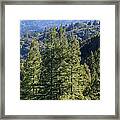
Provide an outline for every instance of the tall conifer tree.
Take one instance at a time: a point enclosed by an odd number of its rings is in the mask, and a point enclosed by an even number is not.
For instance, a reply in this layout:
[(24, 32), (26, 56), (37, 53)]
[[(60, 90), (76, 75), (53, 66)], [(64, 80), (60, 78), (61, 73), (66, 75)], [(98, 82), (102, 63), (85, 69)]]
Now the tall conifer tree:
[(56, 27), (54, 27), (50, 32), (48, 39), (45, 40), (45, 49), (43, 51), (43, 69), (42, 73), (43, 73), (42, 75), (43, 79), (42, 81), (44, 88), (43, 92), (45, 96), (44, 95), (44, 99), (57, 99), (58, 88), (57, 81), (57, 72), (56, 70), (58, 65), (57, 54), (56, 54), (58, 50), (59, 45), (58, 45), (59, 43), (57, 35)]
[(90, 88), (89, 97), (94, 100), (99, 99), (100, 99), (100, 63), (99, 65), (100, 57), (100, 53), (99, 48), (98, 50), (93, 53), (92, 51), (91, 53), (90, 60), (89, 58), (91, 65), (90, 63), (91, 77), (91, 81)]
[(39, 48), (39, 44), (37, 40), (32, 40), (29, 53), (28, 52), (28, 56), (25, 62), (24, 67), (25, 72), (24, 73), (24, 78), (21, 82), (21, 87), (24, 91), (24, 99), (37, 99), (36, 96), (37, 92), (38, 94), (39, 89), (40, 89), (38, 85), (40, 81), (41, 65), (41, 57)]
[(68, 62), (69, 66), (68, 67), (69, 79), (67, 85), (68, 83), (69, 89), (67, 91), (69, 92), (65, 93), (62, 97), (61, 95), (61, 99), (83, 99), (83, 96), (81, 90), (81, 86), (79, 82), (80, 82), (80, 68), (81, 70), (80, 61), (80, 49), (79, 42), (76, 37), (75, 38), (72, 34), (71, 38), (72, 38), (70, 42), (69, 43), (69, 55), (68, 53), (69, 58)]

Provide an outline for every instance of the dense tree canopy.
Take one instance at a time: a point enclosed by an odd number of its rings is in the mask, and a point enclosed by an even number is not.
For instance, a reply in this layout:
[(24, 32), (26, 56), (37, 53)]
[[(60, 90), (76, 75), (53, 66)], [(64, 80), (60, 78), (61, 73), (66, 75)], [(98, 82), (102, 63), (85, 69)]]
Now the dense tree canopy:
[[(82, 51), (87, 51), (85, 47), (85, 46), (89, 46), (90, 42), (93, 41), (99, 40), (99, 35), (95, 36), (92, 36), (91, 40), (88, 43), (87, 39), (86, 42), (81, 41), (78, 37), (79, 36), (74, 35), (74, 32), (68, 35), (65, 28), (64, 29), (61, 24), (59, 30), (55, 26), (51, 29), (49, 29), (48, 33), (43, 43), (41, 45), (41, 43), (37, 38), (37, 34), (32, 40), (28, 54), (26, 59), (21, 59), (20, 64), (20, 98), (26, 100), (69, 100), (67, 99), (76, 100), (95, 100), (100, 99), (100, 67), (99, 63), (100, 59), (100, 51), (99, 46), (97, 50), (93, 51), (91, 51), (93, 50), (88, 48), (90, 53), (91, 52), (89, 55), (85, 55), (88, 53)], [(70, 26), (74, 27), (72, 24)], [(20, 47), (22, 48), (22, 44)]]

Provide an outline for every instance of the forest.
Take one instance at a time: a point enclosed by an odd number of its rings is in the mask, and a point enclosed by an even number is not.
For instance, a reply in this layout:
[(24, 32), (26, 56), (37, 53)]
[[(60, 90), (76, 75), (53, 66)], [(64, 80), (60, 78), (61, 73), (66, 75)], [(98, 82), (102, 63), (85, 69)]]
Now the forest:
[[(24, 28), (27, 31), (22, 32), (20, 39), (20, 99), (23, 100), (100, 100), (100, 23), (98, 20), (90, 21), (78, 21), (62, 24), (61, 20), (59, 25), (52, 24), (54, 25), (50, 27), (45, 27), (41, 30), (33, 29), (34, 24), (31, 25), (32, 27), (29, 28), (24, 25), (27, 28)], [(24, 30), (22, 25), (21, 29)], [(30, 28), (33, 30), (31, 32)]]

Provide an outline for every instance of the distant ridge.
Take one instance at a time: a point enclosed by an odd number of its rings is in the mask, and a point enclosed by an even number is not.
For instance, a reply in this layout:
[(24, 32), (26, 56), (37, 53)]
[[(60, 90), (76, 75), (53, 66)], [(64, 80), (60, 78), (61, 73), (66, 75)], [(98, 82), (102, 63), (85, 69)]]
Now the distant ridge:
[(64, 26), (69, 24), (73, 24), (78, 22), (81, 23), (86, 23), (90, 22), (93, 23), (95, 21), (100, 21), (98, 20), (21, 20), (20, 23), (20, 34), (21, 36), (25, 34), (25, 33), (30, 31), (43, 32), (43, 31), (46, 27), (49, 28), (53, 27), (54, 26), (58, 27), (62, 24)]

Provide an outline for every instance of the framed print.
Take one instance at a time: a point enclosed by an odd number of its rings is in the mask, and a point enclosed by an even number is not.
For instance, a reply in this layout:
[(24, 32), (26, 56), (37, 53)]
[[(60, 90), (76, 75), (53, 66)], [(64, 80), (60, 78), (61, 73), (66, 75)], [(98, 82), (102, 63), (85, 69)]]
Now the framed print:
[(4, 119), (119, 119), (119, 46), (119, 1), (115, 0), (91, 1), (71, 1), (1, 1), (1, 65), (1, 105), (0, 103), (1, 111), (1, 118)]

